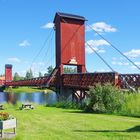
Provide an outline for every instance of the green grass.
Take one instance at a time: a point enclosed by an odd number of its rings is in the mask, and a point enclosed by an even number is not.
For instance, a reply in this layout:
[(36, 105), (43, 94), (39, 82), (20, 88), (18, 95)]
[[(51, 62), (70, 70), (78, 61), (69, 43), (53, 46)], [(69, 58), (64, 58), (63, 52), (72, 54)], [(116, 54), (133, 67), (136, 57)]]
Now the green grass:
[(33, 87), (18, 87), (14, 88), (10, 87), (8, 89), (7, 87), (4, 91), (4, 92), (8, 92), (19, 93), (24, 92), (28, 93), (37, 92), (47, 92), (51, 90), (44, 88), (46, 89), (41, 89)]
[(14, 140), (139, 140), (140, 138), (140, 118), (128, 117), (111, 115), (97, 114), (85, 114), (80, 111), (56, 108), (51, 107), (47, 107), (39, 105), (36, 105), (34, 110), (18, 110), (19, 105), (15, 106), (6, 104), (7, 110), (4, 111), (8, 112), (17, 118), (17, 134)]

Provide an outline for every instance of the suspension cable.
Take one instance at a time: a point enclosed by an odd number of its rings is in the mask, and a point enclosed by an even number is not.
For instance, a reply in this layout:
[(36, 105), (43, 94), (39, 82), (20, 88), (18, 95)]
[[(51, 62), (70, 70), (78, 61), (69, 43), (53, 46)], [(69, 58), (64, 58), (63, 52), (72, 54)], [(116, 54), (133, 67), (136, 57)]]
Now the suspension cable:
[(49, 66), (45, 66), (52, 61), (55, 56), (55, 54), (54, 54), (50, 56), (45, 63), (44, 67), (42, 67), (42, 70), (47, 70), (45, 69)]
[[(53, 36), (54, 36), (54, 31), (53, 34), (52, 33), (50, 38), (49, 47), (47, 49), (45, 53), (45, 54), (42, 60), (42, 62), (44, 62), (46, 58), (46, 57), (48, 55), (48, 53), (51, 47), (52, 41), (53, 40)], [(45, 65), (48, 64), (50, 62), (50, 59), (47, 58), (47, 60), (49, 60), (49, 61), (45, 62)], [(43, 66), (41, 67), (41, 70), (44, 70), (44, 69), (46, 66)], [(51, 59), (52, 60), (52, 59)]]
[(50, 37), (53, 32), (53, 29), (52, 29), (47, 37), (44, 42), (41, 48), (34, 58), (33, 59), (31, 63), (30, 69), (31, 68), (33, 64), (42, 51), (46, 45), (46, 44)]
[(140, 70), (140, 67), (137, 65), (130, 59), (125, 55), (114, 45), (104, 37), (92, 27), (91, 26), (87, 24), (87, 26), (100, 36), (100, 37), (108, 43), (109, 43), (111, 47), (112, 47), (124, 57), (133, 65), (138, 69)]
[(101, 56), (90, 44), (86, 43), (91, 50), (101, 59), (112, 72), (116, 72), (115, 71), (107, 62), (108, 61), (104, 61), (106, 60), (102, 57)]

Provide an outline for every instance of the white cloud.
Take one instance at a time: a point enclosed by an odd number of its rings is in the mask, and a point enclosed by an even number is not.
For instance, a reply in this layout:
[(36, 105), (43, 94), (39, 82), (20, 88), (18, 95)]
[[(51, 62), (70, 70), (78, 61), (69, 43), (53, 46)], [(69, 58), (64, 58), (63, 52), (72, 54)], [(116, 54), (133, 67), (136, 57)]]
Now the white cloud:
[(101, 40), (89, 40), (85, 43), (86, 47), (86, 52), (89, 53), (93, 53), (93, 50), (90, 48), (89, 48), (88, 44), (89, 45), (96, 51), (100, 53), (104, 53), (106, 51), (102, 48), (100, 47), (103, 46), (109, 46), (109, 43), (104, 40), (100, 39)]
[(128, 66), (130, 64), (127, 62), (122, 62), (112, 61), (112, 64), (115, 65), (124, 66)]
[(130, 58), (135, 58), (140, 57), (140, 49), (133, 49), (129, 51), (124, 53), (124, 55), (125, 55)]
[(46, 29), (52, 29), (54, 27), (54, 23), (50, 22), (48, 23), (44, 24), (46, 25), (41, 26), (41, 28)]
[(133, 62), (137, 65), (140, 65), (140, 62)]
[[(87, 46), (85, 49), (86, 53), (90, 54), (93, 53), (93, 50)], [(96, 49), (97, 52), (97, 49), (98, 48), (94, 48), (94, 51)]]
[[(134, 70), (138, 69), (137, 68), (137, 67), (128, 62), (114, 61), (116, 60), (112, 61), (113, 66), (114, 65), (121, 66), (126, 66), (126, 68)], [(136, 65), (140, 66), (140, 62), (134, 62)]]
[(19, 63), (21, 62), (21, 60), (15, 57), (12, 57), (7, 59), (9, 60), (7, 61)]
[(30, 42), (29, 44), (28, 40), (25, 40), (23, 41), (18, 45), (22, 47), (26, 47), (30, 46)]
[(108, 46), (109, 46), (109, 43), (102, 39), (98, 40), (90, 40), (85, 43), (87, 43), (92, 46), (96, 47), (105, 45)]
[(99, 49), (98, 52), (100, 53), (104, 53), (107, 52), (103, 49)]
[[(103, 33), (103, 32), (116, 32), (118, 30), (110, 25), (104, 22), (98, 22), (91, 25), (90, 25), (90, 27), (89, 26), (86, 26), (86, 31), (91, 31), (92, 30), (91, 28), (93, 28), (94, 30), (98, 32)], [(91, 28), (90, 27), (91, 27)]]

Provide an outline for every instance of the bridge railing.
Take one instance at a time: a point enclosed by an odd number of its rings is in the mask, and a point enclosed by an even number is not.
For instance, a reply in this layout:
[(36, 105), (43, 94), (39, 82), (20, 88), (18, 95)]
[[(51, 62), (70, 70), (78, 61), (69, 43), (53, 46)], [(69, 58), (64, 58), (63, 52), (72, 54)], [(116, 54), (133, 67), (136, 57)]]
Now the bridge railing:
[[(89, 89), (90, 86), (95, 86), (96, 84), (100, 84), (111, 83), (114, 85), (118, 86), (123, 89), (128, 89), (131, 87), (136, 88), (140, 87), (140, 74), (121, 74), (110, 72), (106, 73), (91, 73), (73, 74), (63, 74), (61, 79), (63, 87), (75, 88), (80, 89)], [(16, 81), (6, 82), (5, 85), (8, 86), (44, 86), (48, 87), (48, 85), (47, 81), (50, 79), (49, 76), (44, 76), (46, 77), (41, 77), (25, 80)], [(57, 85), (56, 84), (56, 76), (53, 76), (53, 77), (49, 83), (49, 87)]]
[(140, 86), (140, 74), (119, 74), (119, 79), (120, 87), (123, 89), (127, 89), (131, 87), (135, 88), (139, 88)]
[[(5, 85), (8, 86), (39, 86), (43, 85), (41, 86), (46, 85), (46, 83), (49, 77), (47, 76), (43, 76), (45, 77), (31, 78), (33, 79), (22, 80), (16, 81), (6, 82)], [(50, 83), (51, 87), (52, 86), (56, 83), (53, 82), (56, 80), (52, 79)]]
[(82, 89), (89, 89), (90, 86), (96, 86), (94, 85), (99, 84), (112, 83), (113, 85), (117, 85), (118, 83), (118, 73), (110, 72), (106, 73), (92, 73), (76, 74), (63, 74), (62, 76), (63, 86), (68, 87), (72, 88), (71, 87), (80, 89), (84, 88)]

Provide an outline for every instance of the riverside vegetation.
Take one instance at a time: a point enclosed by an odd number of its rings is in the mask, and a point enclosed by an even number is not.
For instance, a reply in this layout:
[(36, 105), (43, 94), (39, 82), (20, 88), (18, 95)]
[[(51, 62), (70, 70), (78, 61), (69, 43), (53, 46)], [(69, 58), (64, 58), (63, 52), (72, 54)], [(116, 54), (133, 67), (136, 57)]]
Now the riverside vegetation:
[(121, 115), (132, 116), (136, 117), (140, 117), (140, 94), (136, 92), (134, 93), (127, 92), (123, 92), (117, 88), (109, 84), (107, 84), (103, 86), (99, 85), (96, 85), (96, 87), (91, 87), (90, 89), (88, 98), (82, 104), (78, 104), (66, 101), (56, 103), (54, 106), (58, 108), (80, 109), (87, 113), (103, 113)]
[(136, 92), (136, 93), (123, 92), (117, 88), (109, 84), (103, 86), (99, 85), (98, 85), (94, 88), (90, 88), (89, 95), (89, 97), (86, 102), (85, 111), (88, 112), (105, 113), (112, 113), (121, 115), (134, 116), (140, 117), (140, 94)]
[(9, 87), (4, 90), (4, 92), (8, 92), (17, 93), (25, 92), (26, 93), (41, 92), (47, 92), (52, 91), (46, 88), (41, 89), (41, 88), (30, 87), (26, 87), (22, 86), (24, 87), (14, 87), (16, 88)]

